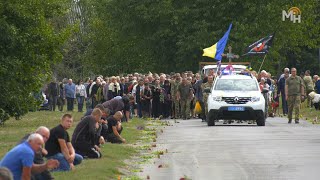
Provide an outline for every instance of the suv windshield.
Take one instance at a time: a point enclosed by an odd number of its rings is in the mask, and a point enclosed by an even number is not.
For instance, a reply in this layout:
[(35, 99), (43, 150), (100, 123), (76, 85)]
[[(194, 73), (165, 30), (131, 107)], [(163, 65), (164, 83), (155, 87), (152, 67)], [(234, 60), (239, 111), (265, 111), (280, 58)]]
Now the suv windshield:
[(218, 79), (215, 86), (214, 90), (234, 91), (257, 91), (259, 90), (256, 82), (254, 79)]

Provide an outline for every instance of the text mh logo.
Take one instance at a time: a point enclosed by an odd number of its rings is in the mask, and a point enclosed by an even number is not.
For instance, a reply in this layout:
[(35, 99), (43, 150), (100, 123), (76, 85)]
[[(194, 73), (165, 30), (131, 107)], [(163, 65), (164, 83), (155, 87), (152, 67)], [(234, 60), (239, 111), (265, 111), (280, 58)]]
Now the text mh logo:
[(286, 19), (290, 19), (290, 21), (292, 21), (294, 23), (299, 22), (297, 23), (301, 23), (301, 13), (300, 9), (296, 7), (293, 7), (289, 9), (287, 13), (284, 9), (282, 12), (282, 21), (285, 21)]

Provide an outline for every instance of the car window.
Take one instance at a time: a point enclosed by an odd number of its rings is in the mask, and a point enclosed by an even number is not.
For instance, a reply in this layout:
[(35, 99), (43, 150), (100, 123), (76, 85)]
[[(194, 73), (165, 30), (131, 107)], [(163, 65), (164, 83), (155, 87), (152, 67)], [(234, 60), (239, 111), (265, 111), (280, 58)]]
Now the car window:
[(253, 79), (218, 79), (215, 86), (214, 90), (218, 90), (233, 91), (259, 91), (258, 86), (255, 80)]

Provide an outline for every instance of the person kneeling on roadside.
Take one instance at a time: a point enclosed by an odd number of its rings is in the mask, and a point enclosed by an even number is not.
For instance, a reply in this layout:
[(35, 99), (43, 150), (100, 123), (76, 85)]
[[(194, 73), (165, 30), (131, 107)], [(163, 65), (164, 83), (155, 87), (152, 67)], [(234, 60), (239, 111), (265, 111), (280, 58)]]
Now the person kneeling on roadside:
[(106, 140), (109, 142), (114, 143), (125, 143), (126, 141), (125, 139), (120, 136), (122, 135), (120, 135), (123, 129), (122, 125), (121, 124), (121, 120), (123, 116), (122, 112), (121, 111), (117, 111), (114, 115), (107, 118), (108, 124), (108, 132), (106, 136)]
[(15, 180), (27, 180), (31, 179), (32, 172), (36, 173), (40, 173), (47, 169), (49, 169), (56, 168), (59, 164), (59, 162), (54, 160), (50, 160), (46, 163), (40, 164), (34, 164), (33, 160), (34, 162), (35, 153), (41, 151), (41, 149), (44, 143), (44, 139), (41, 135), (37, 133), (32, 133), (34, 134), (29, 135), (26, 141), (24, 141), (16, 146), (12, 149), (4, 156), (0, 162), (0, 167), (5, 167), (9, 169), (12, 173)]
[(48, 140), (45, 145), (45, 148), (48, 152), (47, 156), (46, 154), (47, 159), (55, 159), (59, 161), (60, 166), (52, 171), (67, 171), (74, 170), (74, 166), (77, 165), (81, 164), (83, 157), (80, 155), (75, 153), (74, 147), (71, 144), (69, 135), (67, 131), (68, 129), (72, 128), (73, 118), (71, 114), (64, 114), (61, 119), (61, 124), (55, 127), (50, 130), (50, 136)]
[[(35, 152), (34, 157), (32, 169), (31, 179), (34, 180), (50, 180), (54, 179), (50, 172), (49, 173), (50, 168), (48, 168), (48, 162), (52, 164), (53, 166), (51, 169), (57, 168), (59, 166), (59, 162), (56, 160), (50, 160), (46, 162), (45, 163), (44, 156), (48, 154), (47, 150), (45, 148), (41, 148), (38, 152)], [(43, 137), (44, 143), (46, 143), (50, 136), (50, 131), (47, 127), (41, 126), (34, 132), (38, 134), (39, 134)], [(25, 142), (31, 134), (27, 134), (27, 135), (23, 137), (19, 143), (20, 144)], [(39, 171), (34, 170), (35, 168), (37, 169), (38, 168), (41, 167)]]
[(76, 152), (84, 157), (91, 158), (101, 158), (101, 152), (99, 146), (100, 145), (95, 142), (101, 137), (96, 137), (98, 133), (99, 129), (99, 124), (101, 119), (102, 113), (100, 109), (96, 108), (92, 111), (91, 115), (83, 117), (83, 119), (79, 122), (74, 131), (72, 138), (72, 144), (74, 147)]
[(308, 96), (309, 96), (310, 100), (311, 99), (314, 106), (316, 110), (320, 110), (320, 94), (316, 94), (315, 92), (310, 92)]

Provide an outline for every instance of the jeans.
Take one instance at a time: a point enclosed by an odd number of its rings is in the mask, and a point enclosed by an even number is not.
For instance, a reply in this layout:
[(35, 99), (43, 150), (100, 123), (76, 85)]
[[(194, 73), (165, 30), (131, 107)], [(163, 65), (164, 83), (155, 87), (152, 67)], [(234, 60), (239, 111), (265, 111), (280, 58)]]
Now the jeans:
[(84, 100), (85, 97), (83, 96), (79, 96), (77, 97), (78, 107), (78, 112), (83, 112), (83, 108)]
[(67, 97), (67, 111), (73, 111), (74, 105), (74, 98)]
[(142, 118), (142, 106), (141, 102), (137, 102), (137, 107), (138, 117), (141, 118)]
[[(52, 171), (68, 171), (70, 170), (70, 166), (68, 162), (65, 158), (63, 154), (62, 153), (58, 153), (52, 156), (46, 158), (49, 159), (54, 159), (58, 160), (60, 164), (58, 168), (57, 168)], [(80, 164), (82, 162), (83, 158), (81, 155), (77, 154), (75, 154), (75, 158), (73, 164), (76, 165)]]

